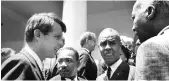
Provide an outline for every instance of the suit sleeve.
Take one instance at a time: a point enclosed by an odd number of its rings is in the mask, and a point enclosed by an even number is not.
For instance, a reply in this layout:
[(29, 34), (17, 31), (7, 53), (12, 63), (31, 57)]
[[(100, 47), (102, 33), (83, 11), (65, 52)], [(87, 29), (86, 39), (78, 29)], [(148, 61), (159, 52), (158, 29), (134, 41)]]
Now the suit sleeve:
[(85, 75), (86, 77), (86, 68), (88, 67), (86, 67), (89, 60), (89, 56), (87, 54), (83, 53), (80, 55), (80, 60), (79, 58), (80, 64), (78, 70), (79, 77), (80, 76), (86, 78)]
[(138, 49), (136, 59), (136, 70), (135, 79), (138, 80), (160, 80), (169, 79), (169, 49), (166, 43), (168, 41), (162, 41), (164, 40), (159, 38), (155, 39), (155, 38), (151, 40), (149, 40), (140, 45), (140, 47)]
[(29, 63), (24, 60), (20, 59), (15, 59), (11, 57), (12, 58), (7, 59), (3, 64), (2, 66), (1, 73), (2, 75), (1, 76), (2, 80), (17, 80), (15, 79), (22, 80), (35, 80), (35, 76), (33, 76), (34, 74), (29, 64)]

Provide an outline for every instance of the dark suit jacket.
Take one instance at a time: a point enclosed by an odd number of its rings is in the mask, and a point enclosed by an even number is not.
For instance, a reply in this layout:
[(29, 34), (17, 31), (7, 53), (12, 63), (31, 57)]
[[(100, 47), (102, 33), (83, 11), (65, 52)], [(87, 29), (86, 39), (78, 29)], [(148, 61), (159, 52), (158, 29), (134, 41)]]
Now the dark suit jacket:
[(136, 75), (135, 79), (138, 80), (169, 80), (169, 26), (165, 28), (157, 35), (158, 36), (153, 37), (142, 43), (138, 49), (136, 59)]
[[(59, 75), (57, 75), (50, 79), (50, 81), (52, 81), (57, 80), (58, 81), (60, 80), (63, 81), (67, 80)], [(77, 80), (80, 81), (88, 81), (84, 79), (85, 78), (77, 77)]]
[(97, 74), (97, 67), (95, 62), (91, 55), (87, 50), (82, 48), (79, 52), (80, 53), (80, 57), (79, 61), (80, 59), (80, 64), (78, 70), (78, 75), (82, 77), (84, 77), (88, 80), (96, 80)]
[(1, 75), (2, 80), (17, 80), (15, 79), (20, 80), (44, 80), (43, 74), (42, 73), (38, 65), (35, 60), (27, 51), (28, 50), (22, 49), (19, 54), (14, 55), (8, 59), (2, 64)]
[(135, 69), (134, 70), (132, 66), (131, 68), (127, 63), (123, 62), (117, 67), (117, 68), (111, 77), (108, 79), (107, 72), (107, 70), (105, 71), (106, 72), (101, 75), (97, 77), (97, 81), (104, 80), (133, 80), (134, 78), (135, 73), (134, 75)]

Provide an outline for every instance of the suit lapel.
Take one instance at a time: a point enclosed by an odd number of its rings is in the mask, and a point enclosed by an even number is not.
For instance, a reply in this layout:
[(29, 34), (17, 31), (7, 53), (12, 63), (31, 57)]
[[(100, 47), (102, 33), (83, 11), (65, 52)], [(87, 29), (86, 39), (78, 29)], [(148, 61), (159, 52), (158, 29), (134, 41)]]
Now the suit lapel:
[(111, 80), (116, 80), (116, 78), (120, 76), (122, 73), (123, 75), (123, 71), (118, 69), (118, 70), (115, 71), (115, 72), (110, 79)]
[(40, 71), (40, 68), (37, 63), (35, 59), (31, 56), (27, 50), (23, 49), (21, 51), (22, 55), (23, 54), (28, 58), (33, 67), (33, 69), (38, 76), (41, 80), (45, 80), (44, 79), (41, 69)]
[(118, 67), (114, 73), (111, 77), (110, 80), (127, 80), (129, 71), (129, 65), (128, 65), (124, 62), (122, 62)]

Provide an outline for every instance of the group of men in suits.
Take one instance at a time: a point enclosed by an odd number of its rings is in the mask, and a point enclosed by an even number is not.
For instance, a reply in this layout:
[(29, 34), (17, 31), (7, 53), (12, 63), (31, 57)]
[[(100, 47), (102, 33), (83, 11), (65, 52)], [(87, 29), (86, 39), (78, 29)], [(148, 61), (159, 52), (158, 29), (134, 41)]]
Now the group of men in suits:
[(94, 49), (96, 45), (96, 37), (94, 33), (88, 32), (84, 33), (81, 39), (81, 43), (80, 44), (82, 48), (79, 53), (74, 48), (70, 47), (66, 47), (62, 48), (64, 44), (63, 32), (66, 32), (66, 27), (64, 23), (53, 13), (44, 13), (34, 14), (27, 22), (25, 30), (25, 37), (24, 42), (25, 40), (24, 46), (20, 52), (12, 56), (5, 61), (2, 65), (1, 72), (1, 76), (2, 80), (44, 80), (46, 79), (42, 71), (44, 66), (42, 62), (45, 58), (43, 57), (55, 57), (54, 62), (56, 62), (50, 71), (50, 78), (47, 79), (54, 80), (67, 80), (67, 79), (79, 81), (80, 80), (125, 80), (169, 80), (169, 37), (168, 39), (169, 33), (169, 1), (163, 0), (165, 1), (151, 0), (137, 0), (133, 7), (132, 15), (133, 23), (133, 30), (138, 37), (141, 44), (138, 48), (137, 52), (136, 61), (136, 68), (129, 65), (120, 58), (120, 54), (121, 42), (119, 33), (115, 30), (111, 28), (105, 28), (100, 34), (98, 38), (98, 47), (100, 51), (102, 57), (104, 61), (104, 65), (106, 68), (101, 75), (98, 76), (97, 73), (100, 67), (98, 67), (96, 62), (91, 55), (91, 53)]
[[(88, 80), (106, 80), (105, 77), (107, 77), (107, 72), (110, 72), (111, 74), (112, 75), (108, 76), (112, 78), (107, 78), (107, 80), (134, 80), (135, 67), (134, 66), (130, 66), (124, 61), (126, 60), (121, 60), (124, 58), (121, 58), (122, 54), (121, 53), (121, 49), (120, 49), (122, 45), (121, 42), (120, 36), (117, 31), (111, 28), (105, 28), (100, 34), (98, 41), (98, 46), (101, 54), (104, 59), (104, 62), (102, 63), (97, 64), (95, 59), (92, 57), (91, 53), (94, 49), (97, 44), (96, 43), (96, 37), (94, 33), (90, 32), (86, 32), (81, 35), (80, 43), (82, 48), (81, 49), (79, 53), (80, 55), (80, 65), (78, 69), (78, 72), (79, 76), (83, 76), (84, 77)], [(108, 67), (112, 67), (111, 70), (113, 71), (108, 71)], [(105, 67), (102, 67), (103, 66)]]
[[(1, 71), (2, 75), (2, 80), (13, 80), (17, 79), (22, 80), (50, 80), (65, 80), (68, 78), (72, 80), (86, 79), (89, 80), (96, 80), (97, 76), (98, 68), (94, 59), (91, 55), (91, 53), (94, 49), (96, 45), (96, 37), (94, 33), (90, 32), (85, 32), (82, 36), (81, 40), (81, 44), (80, 44), (82, 48), (79, 53), (74, 49), (70, 47), (64, 48), (62, 48), (64, 44), (64, 38), (62, 34), (64, 32), (66, 32), (66, 27), (64, 23), (58, 18), (56, 16), (54, 13), (41, 13), (37, 14), (34, 14), (27, 22), (25, 30), (25, 42), (24, 46), (21, 51), (17, 54), (12, 56), (3, 63)], [(54, 53), (56, 58), (52, 60), (57, 63), (51, 64), (55, 67), (50, 67), (52, 68), (47, 71), (47, 75), (43, 73), (44, 69), (44, 66), (42, 62), (45, 59), (44, 56), (50, 57), (54, 57)], [(109, 52), (114, 56), (110, 57), (110, 58), (115, 60), (114, 55), (115, 52)], [(118, 58), (122, 64), (122, 66), (126, 64), (127, 66), (129, 66), (125, 63), (121, 61), (119, 57)], [(109, 33), (113, 33), (117, 31), (113, 31), (108, 33), (104, 33), (104, 35), (109, 35)], [(111, 45), (116, 41), (111, 41), (106, 44), (111, 44)], [(120, 48), (120, 43), (119, 46), (113, 46), (116, 48)], [(129, 68), (126, 74), (127, 77), (129, 73)], [(102, 44), (99, 43), (99, 46), (102, 47)], [(124, 68), (118, 65), (117, 65), (117, 67)], [(108, 47), (108, 50), (115, 50), (113, 49), (109, 49)], [(101, 54), (103, 50), (101, 48)], [(120, 56), (119, 52), (117, 55)], [(113, 39), (109, 38), (111, 39), (109, 40), (115, 40)], [(107, 51), (107, 45), (106, 47), (105, 51), (106, 49)], [(107, 29), (110, 30), (114, 30), (112, 29)], [(120, 42), (120, 39), (117, 41)], [(107, 30), (106, 28), (104, 31)], [(126, 79), (127, 81), (127, 78), (123, 78)], [(118, 37), (119, 39), (119, 34)]]

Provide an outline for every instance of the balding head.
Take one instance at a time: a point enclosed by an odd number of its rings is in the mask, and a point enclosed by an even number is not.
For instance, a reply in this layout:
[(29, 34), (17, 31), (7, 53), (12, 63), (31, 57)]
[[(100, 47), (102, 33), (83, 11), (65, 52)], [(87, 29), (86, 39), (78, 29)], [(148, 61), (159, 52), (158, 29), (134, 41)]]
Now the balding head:
[(101, 39), (107, 38), (111, 38), (112, 37), (117, 39), (117, 41), (118, 39), (120, 43), (120, 37), (119, 33), (115, 30), (111, 28), (106, 28), (102, 31), (100, 32), (102, 33), (100, 33), (98, 41), (100, 42)]
[(105, 62), (107, 65), (111, 65), (115, 63), (120, 57), (120, 48), (121, 46), (120, 37), (119, 33), (115, 30), (111, 28), (107, 28), (105, 29), (100, 33), (99, 38), (99, 49), (102, 56), (105, 61)]

